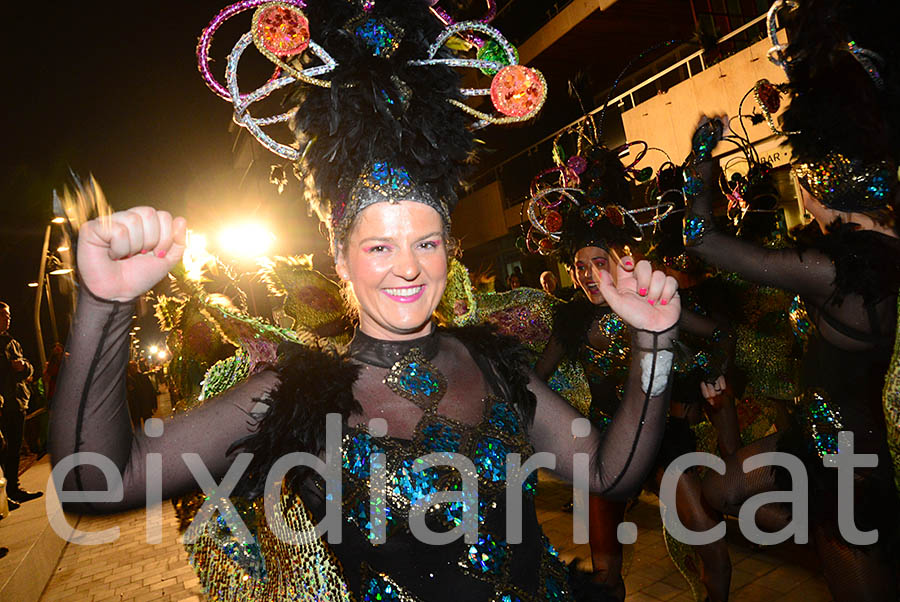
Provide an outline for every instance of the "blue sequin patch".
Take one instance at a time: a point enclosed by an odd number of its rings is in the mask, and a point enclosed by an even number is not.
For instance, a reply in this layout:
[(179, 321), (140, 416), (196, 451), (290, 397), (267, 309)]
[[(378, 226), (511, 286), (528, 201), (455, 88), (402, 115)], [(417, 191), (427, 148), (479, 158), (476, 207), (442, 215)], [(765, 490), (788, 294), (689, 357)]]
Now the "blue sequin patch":
[(429, 397), (439, 394), (440, 389), (440, 385), (436, 375), (426, 368), (421, 365), (417, 362), (410, 362), (398, 376), (397, 383), (401, 388), (409, 394), (415, 396), (423, 395)]
[(344, 447), (343, 452), (342, 467), (355, 477), (362, 480), (368, 479), (370, 475), (370, 456), (374, 453), (383, 453), (383, 450), (375, 444), (372, 438), (368, 433), (361, 432), (354, 435)]
[(513, 435), (519, 433), (519, 422), (518, 417), (512, 408), (506, 402), (498, 402), (491, 408), (488, 421), (491, 425), (500, 430)]
[(234, 536), (222, 514), (217, 514), (214, 520), (216, 528), (215, 536), (224, 554), (244, 570), (252, 579), (265, 580), (267, 575), (264, 559), (255, 538), (244, 544)]
[(399, 40), (397, 35), (384, 23), (376, 19), (372, 18), (363, 22), (356, 27), (353, 33), (367, 45), (374, 56), (384, 57), (388, 57), (399, 47)]
[(409, 189), (412, 185), (412, 180), (407, 170), (402, 167), (394, 167), (385, 162), (375, 162), (373, 165), (371, 175), (377, 184), (395, 191)]
[(559, 557), (559, 553), (550, 542), (547, 537), (542, 537), (542, 539), (545, 551), (550, 555), (557, 558)]
[[(464, 496), (462, 500), (448, 503), (445, 506), (442, 511), (442, 517), (444, 521), (450, 528), (454, 528), (462, 524), (463, 514), (465, 511), (469, 511), (473, 502), (470, 496)], [(478, 512), (477, 519), (479, 524), (484, 524), (489, 502), (487, 496), (479, 496), (478, 501)]]
[(379, 576), (370, 579), (363, 593), (363, 601), (368, 602), (400, 602), (401, 598), (400, 594), (395, 587), (383, 578)]
[(494, 482), (503, 481), (506, 479), (506, 456), (510, 451), (507, 445), (495, 438), (490, 437), (486, 437), (477, 442), (473, 458), (473, 462), (480, 476), (486, 480)]
[(392, 477), (389, 485), (395, 496), (399, 496), (407, 500), (412, 504), (422, 498), (429, 496), (437, 491), (438, 475), (436, 469), (430, 468), (418, 473), (413, 472), (414, 465), (425, 465), (420, 458), (404, 460), (396, 472)]
[(462, 436), (460, 432), (446, 424), (438, 422), (433, 422), (422, 429), (424, 447), (432, 452), (449, 452), (454, 453), (459, 452)]
[(508, 553), (505, 542), (497, 540), (489, 534), (480, 535), (478, 542), (469, 546), (466, 556), (466, 560), (470, 567), (483, 574), (499, 574), (501, 570)]
[[(373, 539), (377, 536), (372, 527), (369, 501), (367, 497), (364, 497), (355, 504), (346, 510), (346, 516), (351, 521), (362, 531), (366, 534), (369, 539)], [(384, 508), (384, 518), (388, 525), (393, 521), (393, 517), (390, 505), (386, 503), (383, 497), (376, 497), (372, 498), (376, 505), (382, 505)], [(381, 526), (380, 519), (376, 524), (376, 528)]]
[(692, 215), (685, 218), (683, 233), (685, 245), (690, 246), (697, 243), (704, 232), (705, 231), (706, 223), (705, 219), (698, 216)]

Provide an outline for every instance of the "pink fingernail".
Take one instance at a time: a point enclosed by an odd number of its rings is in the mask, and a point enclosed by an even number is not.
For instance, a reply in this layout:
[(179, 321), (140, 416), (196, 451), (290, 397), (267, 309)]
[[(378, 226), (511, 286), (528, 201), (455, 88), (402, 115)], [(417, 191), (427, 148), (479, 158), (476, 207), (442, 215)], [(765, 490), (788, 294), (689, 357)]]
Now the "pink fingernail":
[(623, 264), (627, 267), (631, 267), (633, 266), (633, 262), (631, 261), (627, 261)]
[(166, 252), (164, 251), (160, 251), (156, 253), (156, 254), (158, 258), (163, 258), (166, 256)]
[(648, 299), (648, 302), (651, 306), (655, 304), (655, 301), (651, 299)]
[(666, 299), (662, 299), (660, 302), (661, 305), (667, 305), (668, 301)]
[(141, 254), (145, 254), (149, 251), (145, 250), (141, 250)]
[(640, 289), (639, 290), (639, 295), (644, 296), (647, 294), (647, 290), (646, 288), (642, 288)]

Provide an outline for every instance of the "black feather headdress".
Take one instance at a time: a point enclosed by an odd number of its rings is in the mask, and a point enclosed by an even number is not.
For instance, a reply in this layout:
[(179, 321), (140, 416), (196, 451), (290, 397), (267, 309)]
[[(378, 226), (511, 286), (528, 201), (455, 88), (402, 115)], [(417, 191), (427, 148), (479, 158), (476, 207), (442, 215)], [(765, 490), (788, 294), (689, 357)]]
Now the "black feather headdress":
[[(211, 89), (235, 105), (235, 119), (272, 151), (293, 161), (311, 208), (326, 225), (334, 245), (343, 239), (357, 214), (375, 201), (417, 200), (436, 209), (447, 225), (474, 149), (473, 126), (522, 121), (537, 114), (546, 96), (546, 82), (539, 72), (517, 64), (517, 53), (499, 33), (482, 22), (449, 23), (444, 12), (439, 19), (427, 0), (288, 0), (280, 1), (246, 0), (223, 10), (204, 32), (198, 47), (201, 71)], [(224, 19), (254, 7), (253, 30), (242, 38), (229, 58), (226, 90), (209, 73), (207, 53), (212, 35)], [(279, 69), (267, 85), (243, 95), (236, 85), (237, 61), (251, 42)], [(249, 105), (281, 88), (289, 88), (283, 114), (262, 120), (249, 115)], [(490, 88), (463, 89), (455, 67), (479, 68), (492, 77)], [(263, 133), (262, 126), (288, 121), (297, 140), (291, 145), (279, 144)], [(467, 97), (488, 94), (500, 115), (488, 115), (464, 103)], [(446, 47), (452, 35), (462, 36), (453, 47), (473, 50), (482, 43), (476, 59), (457, 56)], [(462, 33), (474, 31), (489, 40)]]
[(794, 172), (805, 186), (827, 206), (844, 211), (875, 209), (890, 205), (897, 189), (896, 167), (900, 153), (900, 47), (896, 39), (896, 25), (900, 19), (900, 4), (894, 0), (794, 0), (777, 3), (791, 42), (776, 57), (785, 68), (790, 79), (791, 103), (782, 116), (783, 131), (787, 132), (798, 165)]

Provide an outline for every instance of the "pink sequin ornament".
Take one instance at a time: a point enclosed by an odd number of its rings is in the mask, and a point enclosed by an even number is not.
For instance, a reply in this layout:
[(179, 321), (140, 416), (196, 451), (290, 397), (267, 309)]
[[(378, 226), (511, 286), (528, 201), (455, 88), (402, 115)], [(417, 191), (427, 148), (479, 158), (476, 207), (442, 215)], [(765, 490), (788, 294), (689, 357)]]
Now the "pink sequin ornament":
[(567, 167), (573, 171), (576, 175), (580, 175), (586, 170), (587, 166), (587, 161), (585, 158), (578, 155), (573, 155), (575, 156), (570, 157), (566, 162)]
[(300, 10), (291, 7), (275, 4), (262, 9), (257, 20), (257, 37), (266, 49), (280, 57), (290, 57), (300, 54), (308, 47), (310, 39), (309, 25), (308, 20)]
[(547, 230), (551, 232), (559, 232), (562, 227), (562, 216), (556, 211), (550, 210), (546, 215), (544, 219), (544, 225)]
[(764, 80), (757, 84), (756, 91), (756, 95), (759, 103), (770, 113), (774, 113), (779, 110), (781, 101), (781, 92), (775, 86)]
[(605, 216), (611, 224), (617, 227), (623, 227), (625, 216), (620, 208), (614, 205), (607, 205), (604, 209)]
[(545, 95), (544, 85), (538, 74), (530, 68), (520, 65), (509, 65), (500, 70), (493, 79), (491, 86), (491, 99), (496, 109), (503, 114), (510, 117), (522, 117), (534, 113), (541, 105)]

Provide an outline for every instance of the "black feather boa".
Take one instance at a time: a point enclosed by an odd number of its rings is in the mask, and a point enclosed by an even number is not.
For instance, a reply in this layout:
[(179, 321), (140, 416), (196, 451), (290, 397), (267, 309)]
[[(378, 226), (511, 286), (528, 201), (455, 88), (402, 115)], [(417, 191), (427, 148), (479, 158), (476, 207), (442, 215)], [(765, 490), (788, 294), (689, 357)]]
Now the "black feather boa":
[[(279, 360), (276, 368), (281, 378), (279, 385), (268, 397), (269, 410), (259, 418), (255, 433), (235, 443), (230, 450), (254, 454), (251, 463), (236, 490), (236, 494), (253, 500), (264, 493), (265, 480), (273, 464), (280, 458), (290, 453), (304, 451), (318, 456), (325, 449), (326, 415), (339, 412), (345, 425), (351, 415), (362, 413), (361, 405), (353, 398), (352, 387), (358, 377), (360, 366), (352, 362), (347, 355), (330, 350), (312, 348), (292, 343), (283, 343), (279, 348)], [(533, 421), (536, 403), (534, 395), (527, 387), (529, 376), (529, 352), (515, 338), (498, 334), (492, 326), (472, 326), (445, 330), (464, 344), (482, 369), (489, 375), (494, 375), (502, 394), (516, 409), (527, 426)], [(288, 473), (288, 485), (295, 491), (300, 491), (303, 481), (310, 472), (308, 468), (297, 468)]]
[[(358, 376), (360, 367), (351, 363), (349, 359), (331, 350), (312, 348), (292, 343), (282, 343), (279, 347), (279, 360), (276, 368), (281, 378), (279, 386), (269, 395), (269, 409), (259, 420), (255, 434), (236, 442), (233, 447), (241, 452), (254, 454), (251, 463), (236, 490), (236, 494), (253, 500), (264, 493), (265, 481), (271, 467), (280, 458), (295, 451), (306, 451), (317, 456), (325, 447), (325, 421), (327, 414), (336, 412), (342, 415), (345, 423), (351, 414), (362, 412), (360, 404), (352, 397), (352, 386)], [(294, 491), (301, 491), (300, 486), (310, 469), (297, 468), (288, 473), (288, 483)]]
[(900, 240), (876, 232), (858, 229), (855, 225), (838, 220), (829, 227), (828, 234), (817, 240), (815, 246), (827, 255), (833, 261), (835, 268), (835, 286), (836, 290), (833, 300), (838, 304), (849, 294), (861, 295), (867, 305), (875, 304), (888, 296), (897, 294), (900, 289)]

